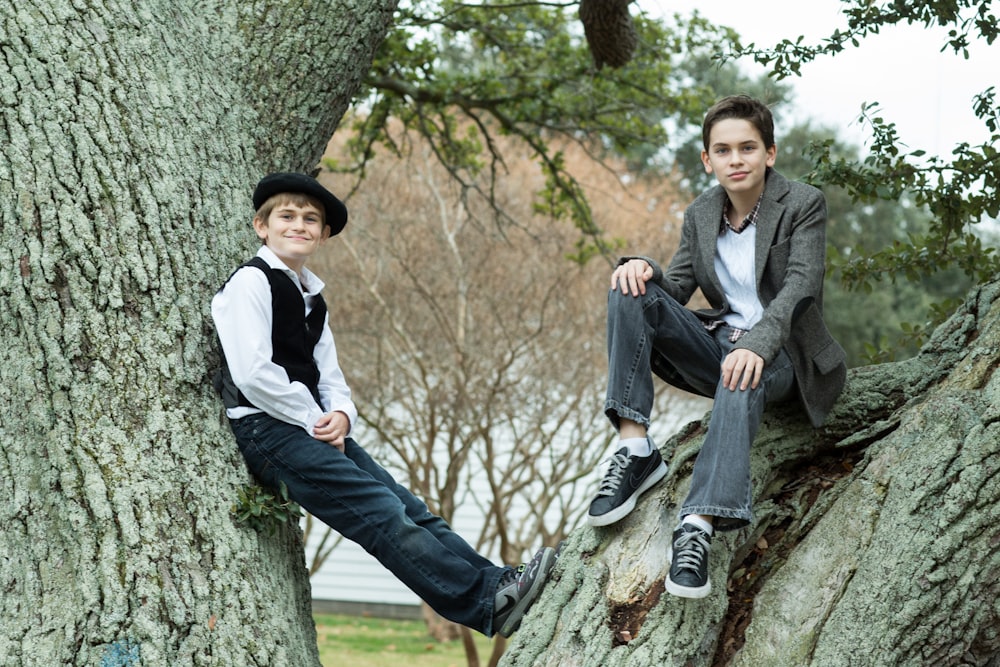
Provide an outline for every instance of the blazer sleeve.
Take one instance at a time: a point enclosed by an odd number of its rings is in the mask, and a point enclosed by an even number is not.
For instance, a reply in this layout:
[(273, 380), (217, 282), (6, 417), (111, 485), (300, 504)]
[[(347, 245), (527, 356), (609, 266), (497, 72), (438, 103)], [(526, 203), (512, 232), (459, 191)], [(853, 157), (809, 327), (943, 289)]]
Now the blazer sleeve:
[(686, 211), (683, 224), (680, 243), (677, 250), (671, 259), (665, 271), (660, 271), (658, 275), (654, 273), (653, 279), (673, 298), (679, 303), (683, 305), (687, 303), (698, 287), (697, 275), (694, 260), (696, 253), (696, 237), (694, 233), (694, 221)]
[(682, 230), (682, 237), (678, 248), (669, 263), (666, 272), (656, 259), (641, 255), (620, 257), (618, 264), (620, 265), (632, 259), (640, 259), (646, 261), (654, 271), (650, 280), (664, 289), (666, 293), (679, 303), (683, 305), (688, 303), (698, 286), (692, 258), (694, 254), (693, 246), (695, 242), (693, 231), (693, 222), (689, 222), (686, 215)]

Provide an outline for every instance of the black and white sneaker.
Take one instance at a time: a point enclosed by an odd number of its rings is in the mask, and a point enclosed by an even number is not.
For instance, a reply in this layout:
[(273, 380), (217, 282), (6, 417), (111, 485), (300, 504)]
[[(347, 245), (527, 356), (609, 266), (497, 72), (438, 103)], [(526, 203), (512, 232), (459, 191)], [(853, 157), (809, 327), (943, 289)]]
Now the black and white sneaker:
[(516, 569), (506, 571), (498, 584), (494, 607), (493, 630), (504, 637), (510, 637), (518, 628), (523, 617), (535, 600), (543, 587), (548, 575), (556, 561), (556, 551), (550, 547), (544, 547), (538, 551), (529, 563), (523, 563)]
[(623, 518), (633, 510), (640, 495), (661, 480), (667, 474), (667, 468), (657, 448), (652, 446), (652, 453), (645, 457), (630, 455), (628, 448), (623, 447), (614, 454), (596, 497), (591, 503), (587, 518), (588, 524), (592, 526), (606, 526), (616, 522)]
[(669, 573), (665, 583), (666, 590), (673, 595), (686, 598), (703, 598), (710, 594), (711, 588), (708, 571), (708, 557), (711, 539), (711, 535), (694, 525), (683, 523), (674, 531), (672, 545), (668, 551)]

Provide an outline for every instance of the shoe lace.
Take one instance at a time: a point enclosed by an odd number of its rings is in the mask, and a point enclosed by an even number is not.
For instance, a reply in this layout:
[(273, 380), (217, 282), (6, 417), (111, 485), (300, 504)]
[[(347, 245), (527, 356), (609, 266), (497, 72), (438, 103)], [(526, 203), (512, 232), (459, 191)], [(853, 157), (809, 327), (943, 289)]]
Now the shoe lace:
[(616, 453), (611, 457), (608, 470), (600, 485), (597, 496), (610, 496), (615, 494), (621, 484), (623, 475), (629, 463), (629, 456), (624, 454)]
[(516, 582), (521, 574), (527, 566), (523, 563), (517, 567), (518, 568), (505, 570), (501, 576), (497, 588), (500, 589), (510, 585), (511, 584)]
[(674, 560), (678, 568), (698, 571), (702, 562), (707, 555), (710, 545), (709, 541), (701, 531), (685, 532), (677, 538), (674, 547)]

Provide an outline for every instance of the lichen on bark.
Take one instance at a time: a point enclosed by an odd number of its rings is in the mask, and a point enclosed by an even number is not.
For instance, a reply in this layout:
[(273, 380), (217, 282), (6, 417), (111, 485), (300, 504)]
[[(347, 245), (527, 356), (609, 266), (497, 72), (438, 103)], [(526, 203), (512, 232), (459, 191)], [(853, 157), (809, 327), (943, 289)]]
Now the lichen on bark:
[[(0, 318), (5, 334), (0, 375), (0, 665), (99, 665), (106, 659), (150, 666), (319, 664), (304, 555), (297, 526), (263, 536), (234, 522), (229, 510), (249, 478), (208, 378), (213, 360), (209, 299), (230, 271), (255, 251), (249, 196), (256, 179), (275, 167), (303, 172), (314, 167), (386, 32), (396, 0), (261, 5), (225, 1), (200, 3), (43, 0), (9, 4), (0, 15), (0, 132)], [(268, 54), (309, 45), (294, 69), (281, 70)]]

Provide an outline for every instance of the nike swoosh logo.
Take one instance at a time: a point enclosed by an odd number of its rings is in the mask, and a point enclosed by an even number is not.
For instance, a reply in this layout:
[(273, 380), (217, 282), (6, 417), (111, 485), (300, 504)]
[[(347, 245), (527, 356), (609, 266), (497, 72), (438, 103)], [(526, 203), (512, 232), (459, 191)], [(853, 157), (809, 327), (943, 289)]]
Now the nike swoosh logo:
[(644, 481), (645, 477), (639, 476), (638, 478), (634, 473), (630, 475), (630, 488), (637, 488), (641, 486)]

